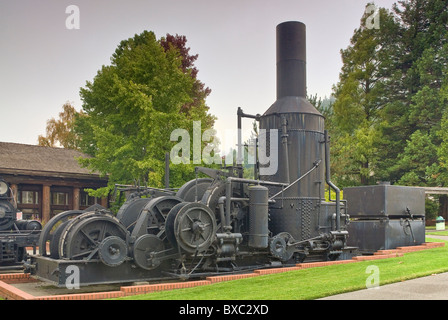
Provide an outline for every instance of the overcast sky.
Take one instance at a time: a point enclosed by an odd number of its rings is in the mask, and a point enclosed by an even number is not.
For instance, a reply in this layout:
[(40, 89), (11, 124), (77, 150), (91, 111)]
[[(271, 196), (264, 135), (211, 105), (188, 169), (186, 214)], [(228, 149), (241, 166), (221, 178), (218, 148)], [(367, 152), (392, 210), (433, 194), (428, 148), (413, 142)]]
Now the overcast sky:
[[(45, 134), (46, 121), (53, 117), (57, 118), (65, 102), (71, 102), (78, 111), (83, 107), (79, 95), (79, 89), (92, 80), (101, 66), (110, 64), (110, 57), (120, 42), (146, 30), (154, 31), (158, 39), (168, 33), (186, 35), (191, 54), (200, 54), (195, 66), (199, 69), (198, 78), (213, 90), (207, 101), (211, 113), (219, 117), (215, 128), (219, 131), (236, 128), (236, 111), (239, 106), (248, 114), (264, 113), (276, 99), (275, 32), (276, 25), (284, 21), (297, 20), (307, 25), (307, 94), (316, 94), (320, 97), (330, 96), (333, 85), (337, 83), (341, 66), (340, 50), (347, 47), (354, 30), (359, 27), (367, 0), (225, 0), (69, 0), (0, 0), (0, 141), (30, 144), (37, 144), (38, 134)], [(69, 5), (76, 5), (79, 10), (79, 28), (68, 29), (66, 22), (75, 22), (70, 18), (73, 12), (65, 13)], [(376, 0), (376, 5), (390, 9), (395, 0)], [(246, 119), (242, 126), (251, 127), (250, 120)]]

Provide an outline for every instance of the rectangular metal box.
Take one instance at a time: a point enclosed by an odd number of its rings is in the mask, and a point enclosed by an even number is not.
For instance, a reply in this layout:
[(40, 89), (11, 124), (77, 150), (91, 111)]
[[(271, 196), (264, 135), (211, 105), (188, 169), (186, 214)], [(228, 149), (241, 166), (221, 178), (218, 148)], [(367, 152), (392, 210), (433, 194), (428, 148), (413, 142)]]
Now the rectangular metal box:
[(361, 220), (351, 221), (347, 228), (349, 235), (347, 245), (351, 246), (358, 247), (360, 252), (365, 253), (373, 253), (378, 250), (383, 250), (394, 249), (398, 247), (420, 245), (425, 242), (425, 219), (419, 219), (415, 220), (407, 219), (385, 219)]
[(348, 214), (352, 217), (399, 216), (403, 217), (405, 216), (410, 217), (410, 215), (417, 216), (425, 216), (425, 189), (414, 187), (389, 185), (385, 184), (383, 185), (364, 186), (356, 187), (344, 188), (343, 193), (344, 199), (347, 199)]

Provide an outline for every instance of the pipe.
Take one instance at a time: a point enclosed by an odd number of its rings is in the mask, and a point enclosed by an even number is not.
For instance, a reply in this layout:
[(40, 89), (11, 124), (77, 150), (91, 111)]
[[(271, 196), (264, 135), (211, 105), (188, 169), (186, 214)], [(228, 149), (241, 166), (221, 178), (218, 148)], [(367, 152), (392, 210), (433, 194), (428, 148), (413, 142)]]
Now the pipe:
[(290, 184), (289, 171), (289, 164), (288, 145), (287, 122), (287, 118), (283, 115), (281, 116), (282, 130), (282, 136), (281, 136), (283, 148), (283, 153), (285, 164), (285, 171), (286, 183)]
[(218, 203), (219, 207), (221, 222), (221, 227), (224, 233), (225, 232), (230, 232), (230, 231), (226, 222), (226, 219), (224, 209), (224, 203), (226, 199), (226, 197), (225, 196), (218, 198)]
[(298, 182), (310, 173), (320, 165), (321, 161), (320, 159), (315, 162), (313, 167), (297, 179), (286, 187), (287, 188), (283, 189), (279, 192), (269, 198), (269, 200), (275, 199), (274, 198), (288, 189)]
[(255, 140), (254, 157), (255, 161), (254, 162), (254, 179), (258, 179), (258, 169), (259, 165), (258, 156), (258, 137), (256, 137)]
[(335, 191), (336, 195), (336, 230), (340, 232), (340, 221), (341, 217), (340, 206), (340, 189), (330, 181), (330, 151), (328, 131), (324, 129), (325, 149), (325, 160), (326, 182), (329, 186), (331, 188)]
[[(249, 118), (254, 119), (258, 122), (261, 116), (260, 114), (255, 115), (247, 114), (244, 113), (241, 107), (238, 107), (237, 112), (237, 137), (238, 141), (237, 160), (237, 164), (240, 165), (243, 163), (243, 159), (244, 157), (243, 153), (242, 136), (242, 118)], [(242, 178), (242, 175), (239, 177)]]
[[(237, 115), (237, 125), (238, 145), (237, 164), (240, 165), (241, 165), (243, 161), (243, 155), (242, 136), (242, 132), (241, 134), (242, 126), (242, 118), (243, 112), (241, 108), (239, 107), (238, 106)], [(243, 177), (241, 176), (240, 176), (241, 178)]]
[(170, 173), (169, 162), (169, 158), (170, 154), (167, 152), (165, 155), (165, 189), (169, 189), (169, 180)]

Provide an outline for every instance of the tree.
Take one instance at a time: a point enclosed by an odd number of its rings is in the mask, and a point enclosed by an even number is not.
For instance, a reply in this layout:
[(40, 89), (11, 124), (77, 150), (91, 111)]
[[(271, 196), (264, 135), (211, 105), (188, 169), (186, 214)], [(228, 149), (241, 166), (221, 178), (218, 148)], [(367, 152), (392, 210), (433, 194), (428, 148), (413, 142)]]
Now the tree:
[[(366, 23), (367, 17), (365, 14), (361, 20), (361, 26), (354, 32), (349, 47), (341, 51), (343, 65), (338, 84), (333, 88), (335, 100), (333, 107), (334, 111), (333, 119), (335, 130), (330, 131), (332, 138), (333, 158), (339, 168), (344, 168), (345, 173), (336, 173), (342, 185), (361, 184), (369, 184), (377, 163), (377, 144), (382, 139), (379, 128), (382, 121), (379, 113), (384, 105), (383, 98), (385, 76), (383, 70), (385, 53), (382, 46), (385, 36), (384, 29), (367, 28)], [(380, 17), (382, 26), (391, 24), (392, 16), (384, 9), (380, 9)]]
[[(335, 95), (333, 127), (332, 137), (337, 139), (332, 147), (333, 157), (346, 172), (338, 175), (348, 184), (365, 184), (374, 183), (379, 180), (386, 180), (396, 183), (434, 185), (435, 167), (442, 163), (436, 156), (442, 140), (441, 120), (446, 111), (447, 97), (445, 89), (448, 63), (448, 2), (440, 0), (407, 0), (396, 3), (391, 11), (380, 9), (380, 29), (364, 27), (366, 18), (361, 19), (361, 27), (355, 30), (349, 47), (341, 52), (343, 63), (339, 82), (334, 89)], [(423, 153), (432, 151), (429, 157)]]
[[(116, 183), (131, 183), (136, 180), (155, 186), (163, 186), (165, 153), (170, 151), (175, 142), (170, 142), (170, 134), (174, 129), (182, 128), (192, 132), (193, 120), (200, 121), (202, 131), (212, 127), (215, 118), (207, 113), (208, 109), (204, 102), (209, 90), (199, 90), (201, 84), (196, 78), (197, 73), (192, 63), (195, 59), (188, 56), (188, 50), (181, 52), (185, 47), (185, 41), (179, 43), (171, 43), (164, 47), (156, 38), (153, 32), (145, 31), (140, 34), (121, 42), (112, 56), (111, 65), (102, 67), (92, 82), (87, 82), (85, 88), (81, 88), (80, 93), (83, 103), (83, 109), (87, 116), (77, 118), (75, 130), (81, 137), (80, 149), (93, 157), (82, 161), (83, 165), (109, 176), (109, 185), (112, 186)], [(172, 168), (174, 176), (176, 170), (186, 171), (178, 166)], [(190, 63), (183, 63), (189, 58)], [(194, 177), (193, 169), (190, 176)]]
[[(400, 167), (397, 163), (406, 163), (407, 147), (412, 149), (413, 140), (408, 138), (418, 131), (429, 139), (437, 148), (441, 143), (436, 133), (440, 128), (440, 120), (446, 109), (446, 98), (441, 90), (446, 75), (447, 59), (447, 38), (448, 4), (441, 0), (411, 0), (409, 1), (399, 1), (395, 4), (393, 9), (397, 27), (393, 33), (389, 33), (389, 41), (385, 43), (389, 64), (387, 70), (388, 74), (385, 93), (386, 102), (382, 116), (384, 121), (382, 127), (383, 142), (380, 148), (380, 155), (383, 160), (380, 164), (379, 175), (393, 182), (398, 182), (404, 175), (410, 177), (409, 166)], [(427, 162), (426, 166), (431, 167), (434, 162)], [(430, 184), (430, 181), (420, 181), (424, 184)], [(419, 176), (419, 172), (414, 172), (413, 176)]]
[(415, 186), (422, 186), (427, 185), (430, 178), (427, 174), (428, 172), (428, 164), (436, 163), (437, 159), (437, 148), (434, 144), (429, 134), (417, 130), (411, 135), (401, 156), (396, 165), (399, 166), (404, 173), (397, 184)]
[(77, 112), (75, 108), (68, 102), (62, 105), (63, 111), (59, 113), (59, 120), (52, 118), (47, 121), (46, 132), (46, 136), (38, 135), (38, 145), (42, 146), (55, 147), (62, 146), (63, 148), (74, 149), (78, 149), (77, 145), (78, 137), (73, 130), (73, 128), (76, 117), (83, 117), (83, 112)]
[[(189, 112), (200, 110), (205, 107), (206, 110), (210, 109), (203, 103), (207, 96), (211, 93), (211, 89), (205, 86), (201, 81), (197, 79), (198, 69), (194, 66), (194, 62), (198, 59), (198, 54), (194, 55), (189, 55), (190, 48), (186, 46), (187, 40), (185, 36), (181, 36), (177, 34), (175, 36), (168, 34), (160, 40), (160, 45), (164, 48), (165, 52), (172, 50), (178, 50), (180, 55), (182, 58), (182, 62), (181, 67), (184, 73), (189, 73), (194, 80), (191, 94), (194, 99), (190, 102), (185, 104), (181, 107), (181, 111), (188, 114)], [(212, 128), (214, 119), (210, 117), (208, 120), (212, 121), (206, 125)]]

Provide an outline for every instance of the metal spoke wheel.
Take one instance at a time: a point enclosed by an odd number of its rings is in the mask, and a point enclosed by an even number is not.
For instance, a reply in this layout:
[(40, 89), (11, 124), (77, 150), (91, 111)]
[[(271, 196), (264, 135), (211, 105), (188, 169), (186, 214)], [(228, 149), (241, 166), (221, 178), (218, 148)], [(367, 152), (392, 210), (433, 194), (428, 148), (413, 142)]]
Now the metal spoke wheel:
[[(100, 248), (100, 244), (108, 237), (114, 236), (124, 240), (127, 232), (123, 225), (113, 216), (102, 214), (98, 214), (86, 217), (77, 221), (77, 222), (67, 226), (62, 234), (59, 249), (59, 254), (69, 259), (76, 260), (90, 260), (97, 257), (98, 252)], [(103, 246), (107, 247), (108, 246), (103, 243)]]
[(177, 207), (178, 211), (174, 220), (174, 225), (170, 228), (174, 233), (177, 244), (184, 250), (190, 253), (203, 252), (209, 248), (214, 238), (217, 229), (214, 211), (202, 203), (188, 203), (181, 207)]

